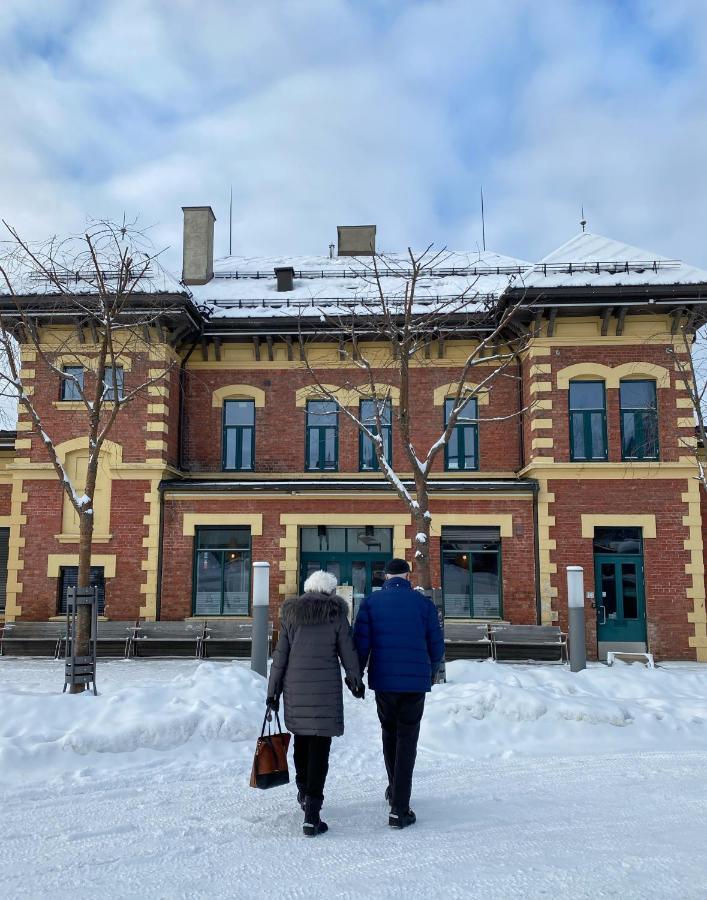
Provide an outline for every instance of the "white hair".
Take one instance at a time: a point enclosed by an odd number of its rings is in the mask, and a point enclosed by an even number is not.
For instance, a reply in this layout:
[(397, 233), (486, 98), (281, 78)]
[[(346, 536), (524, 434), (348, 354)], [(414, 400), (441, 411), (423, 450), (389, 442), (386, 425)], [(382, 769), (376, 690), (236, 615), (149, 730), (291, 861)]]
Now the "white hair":
[(329, 572), (319, 570), (309, 575), (304, 584), (304, 589), (305, 593), (314, 593), (335, 594), (338, 584), (336, 576)]

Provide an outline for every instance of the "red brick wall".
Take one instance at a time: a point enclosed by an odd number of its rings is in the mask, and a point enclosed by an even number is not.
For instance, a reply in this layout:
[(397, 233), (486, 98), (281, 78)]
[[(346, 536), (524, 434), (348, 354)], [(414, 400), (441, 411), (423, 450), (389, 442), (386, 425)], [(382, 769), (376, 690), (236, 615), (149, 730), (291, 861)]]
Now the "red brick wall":
[[(687, 505), (681, 502), (680, 496), (686, 489), (686, 480), (586, 480), (581, 482), (569, 479), (549, 481), (549, 489), (556, 497), (550, 511), (555, 517), (555, 526), (550, 528), (550, 537), (557, 541), (557, 550), (550, 554), (558, 569), (556, 580), (560, 595), (554, 600), (554, 607), (559, 613), (559, 624), (566, 630), (567, 616), (566, 565), (581, 565), (584, 569), (585, 591), (595, 591), (592, 538), (583, 538), (581, 534), (581, 514), (655, 514), (657, 538), (644, 538), (644, 570), (649, 649), (659, 658), (694, 659), (694, 651), (687, 646), (691, 629), (687, 617), (692, 608), (692, 601), (686, 598), (686, 589), (692, 585), (692, 577), (685, 573), (685, 564), (690, 562), (689, 552), (684, 550), (683, 543), (688, 538), (688, 528), (681, 523), (688, 511)], [(587, 600), (586, 607), (588, 653), (594, 657), (596, 653), (596, 617)]]
[(0, 484), (0, 515), (6, 516), (11, 514), (11, 506), (12, 484)]
[[(256, 470), (262, 472), (303, 472), (305, 451), (305, 408), (296, 406), (296, 391), (312, 382), (305, 370), (273, 370), (268, 372), (250, 371), (197, 370), (189, 373), (186, 391), (187, 403), (187, 421), (185, 426), (186, 464), (194, 471), (217, 471), (221, 469), (221, 451), (222, 409), (212, 407), (212, 394), (217, 388), (233, 383), (247, 383), (262, 389), (266, 395), (265, 408), (256, 409)], [(508, 377), (497, 378), (492, 385), (489, 405), (479, 405), (479, 452), (481, 470), (511, 472), (519, 467), (519, 419), (511, 416), (519, 407), (518, 384), (514, 366)], [(437, 386), (453, 382), (459, 375), (458, 368), (413, 368), (414, 381), (411, 416), (414, 423), (413, 442), (419, 456), (423, 456), (441, 434), (443, 427), (443, 407), (433, 405), (433, 391)], [(359, 471), (359, 442), (357, 428), (345, 415), (339, 413), (339, 472), (355, 472)], [(393, 411), (393, 460), (397, 470), (410, 471)], [(323, 383), (343, 385), (350, 376), (339, 370), (323, 370), (317, 373)], [(390, 372), (380, 371), (376, 376), (381, 383), (394, 383)], [(444, 471), (444, 458), (439, 454), (434, 471)], [(482, 420), (510, 415), (508, 419), (497, 421)]]

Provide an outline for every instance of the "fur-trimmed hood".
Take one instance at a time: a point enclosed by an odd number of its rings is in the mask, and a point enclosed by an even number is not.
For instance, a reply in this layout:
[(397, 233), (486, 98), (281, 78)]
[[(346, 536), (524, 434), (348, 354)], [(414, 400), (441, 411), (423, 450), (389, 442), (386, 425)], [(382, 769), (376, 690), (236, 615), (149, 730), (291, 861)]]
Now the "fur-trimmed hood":
[(348, 617), (348, 604), (341, 596), (313, 592), (304, 594), (299, 597), (289, 599), (283, 603), (280, 613), (281, 622), (286, 626), (295, 626), (322, 624), (333, 622), (342, 616)]

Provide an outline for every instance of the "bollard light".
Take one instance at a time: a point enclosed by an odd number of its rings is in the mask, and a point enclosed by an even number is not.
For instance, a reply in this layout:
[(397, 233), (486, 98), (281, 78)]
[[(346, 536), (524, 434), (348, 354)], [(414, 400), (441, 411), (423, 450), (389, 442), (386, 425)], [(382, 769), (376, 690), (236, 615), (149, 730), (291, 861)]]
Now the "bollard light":
[(269, 576), (270, 566), (268, 562), (253, 562), (252, 621), (251, 648), (251, 669), (265, 677), (267, 673), (268, 645)]
[(585, 612), (584, 601), (584, 587), (583, 568), (579, 566), (567, 566), (567, 582), (570, 666), (571, 672), (577, 672), (586, 668)]

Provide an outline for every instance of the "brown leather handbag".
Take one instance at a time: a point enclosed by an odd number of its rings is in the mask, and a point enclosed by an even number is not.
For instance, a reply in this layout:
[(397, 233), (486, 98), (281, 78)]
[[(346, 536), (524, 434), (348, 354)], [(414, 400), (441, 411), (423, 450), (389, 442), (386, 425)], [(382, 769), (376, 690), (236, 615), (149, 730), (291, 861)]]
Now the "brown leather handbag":
[[(255, 755), (250, 780), (250, 786), (254, 788), (267, 789), (289, 783), (289, 775), (287, 755), (291, 734), (282, 731), (278, 713), (275, 713), (278, 732), (271, 733), (271, 723), (272, 715), (266, 712), (261, 735), (257, 741)], [(266, 724), (269, 732), (265, 734)]]

